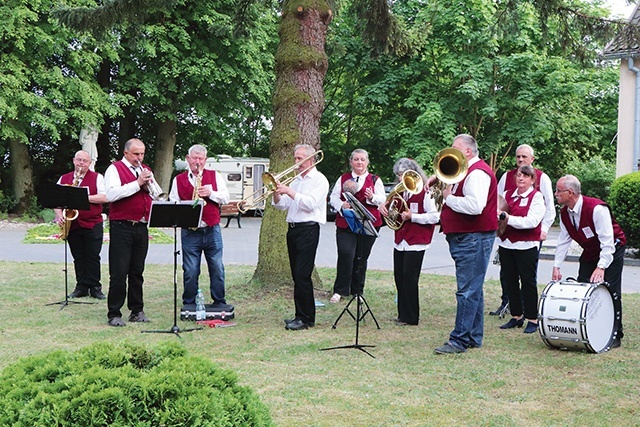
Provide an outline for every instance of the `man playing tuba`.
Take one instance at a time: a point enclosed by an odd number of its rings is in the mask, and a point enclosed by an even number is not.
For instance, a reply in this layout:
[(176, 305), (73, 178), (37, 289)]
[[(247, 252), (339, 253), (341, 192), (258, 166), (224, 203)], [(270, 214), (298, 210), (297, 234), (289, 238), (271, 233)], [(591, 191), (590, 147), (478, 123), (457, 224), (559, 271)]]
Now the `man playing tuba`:
[(62, 175), (57, 183), (63, 185), (70, 185), (87, 188), (89, 194), (90, 210), (76, 211), (77, 215), (73, 220), (61, 209), (55, 209), (55, 222), (67, 231), (65, 238), (67, 239), (71, 253), (74, 259), (74, 266), (76, 278), (76, 285), (74, 291), (69, 294), (70, 298), (84, 297), (90, 295), (98, 300), (107, 298), (102, 291), (101, 278), (100, 255), (103, 239), (103, 227), (102, 204), (107, 202), (104, 180), (102, 175), (90, 170), (91, 158), (88, 152), (80, 149), (73, 159), (74, 171)]

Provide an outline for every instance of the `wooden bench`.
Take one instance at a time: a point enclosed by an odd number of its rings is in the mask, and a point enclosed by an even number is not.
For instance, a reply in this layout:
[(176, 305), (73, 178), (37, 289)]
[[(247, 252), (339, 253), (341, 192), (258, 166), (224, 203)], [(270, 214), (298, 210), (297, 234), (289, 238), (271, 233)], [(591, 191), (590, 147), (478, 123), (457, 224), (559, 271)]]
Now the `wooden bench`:
[(237, 205), (238, 201), (230, 201), (229, 203), (223, 204), (220, 208), (220, 215), (221, 219), (227, 217), (227, 222), (225, 228), (229, 226), (231, 219), (236, 218), (238, 224), (238, 228), (241, 228), (240, 220), (241, 214), (238, 209)]

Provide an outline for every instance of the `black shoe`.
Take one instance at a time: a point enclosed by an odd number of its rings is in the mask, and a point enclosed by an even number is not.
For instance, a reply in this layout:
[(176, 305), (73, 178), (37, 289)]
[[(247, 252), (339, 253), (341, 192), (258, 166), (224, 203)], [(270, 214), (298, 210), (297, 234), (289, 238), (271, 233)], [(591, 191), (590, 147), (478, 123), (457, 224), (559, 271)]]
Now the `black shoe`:
[[(299, 319), (295, 318), (291, 318), (289, 319), (284, 319), (284, 323), (287, 325), (292, 323)], [(309, 322), (307, 323), (308, 327), (314, 327), (315, 325), (315, 323), (313, 322)]]
[(500, 326), (500, 329), (509, 329), (517, 327), (520, 328), (523, 326), (524, 322), (524, 318), (517, 319), (515, 318), (511, 318), (508, 322)]
[(449, 342), (445, 342), (443, 346), (436, 348), (434, 351), (435, 354), (457, 354), (466, 352), (466, 349), (453, 345)]
[(87, 290), (83, 290), (76, 288), (73, 292), (68, 295), (69, 298), (76, 298), (85, 297), (89, 295), (89, 293)]
[(219, 302), (215, 302), (211, 304), (205, 304), (205, 308), (210, 309), (216, 311), (222, 311), (229, 312), (234, 311), (234, 306), (226, 303)]
[(617, 338), (615, 338), (612, 343), (610, 347), (611, 348), (620, 348), (621, 346), (621, 339)]
[(490, 311), (488, 315), (497, 316), (503, 317), (505, 315), (508, 308), (509, 303), (507, 302), (503, 302), (495, 311)]
[(91, 297), (92, 297), (99, 300), (103, 300), (107, 298), (105, 294), (100, 290), (98, 289), (91, 289), (90, 292)]
[(301, 320), (299, 319), (295, 319), (295, 320), (291, 322), (286, 324), (285, 329), (290, 330), (301, 330), (308, 329), (309, 325)]
[(526, 326), (523, 332), (526, 334), (528, 334), (536, 332), (538, 328), (538, 324), (530, 321), (528, 321)]
[(146, 317), (144, 311), (139, 311), (141, 312), (135, 313), (137, 314), (131, 313), (128, 320), (131, 322), (146, 323), (150, 322), (150, 320)]

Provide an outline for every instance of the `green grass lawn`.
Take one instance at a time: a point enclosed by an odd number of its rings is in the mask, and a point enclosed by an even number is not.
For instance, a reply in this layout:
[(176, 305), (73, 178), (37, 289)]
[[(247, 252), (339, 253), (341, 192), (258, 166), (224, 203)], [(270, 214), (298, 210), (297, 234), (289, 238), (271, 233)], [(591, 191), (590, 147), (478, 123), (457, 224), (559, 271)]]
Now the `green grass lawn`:
[[(497, 328), (505, 320), (486, 315), (484, 347), (453, 356), (433, 355), (433, 349), (444, 342), (453, 326), (455, 314), (454, 278), (424, 274), (421, 279), (421, 321), (419, 326), (396, 326), (389, 320), (396, 316), (392, 272), (368, 271), (365, 296), (382, 329), (378, 330), (370, 316), (360, 326), (359, 344), (376, 345), (369, 350), (376, 358), (354, 349), (319, 351), (323, 348), (355, 343), (355, 322), (345, 315), (334, 330), (331, 326), (344, 306), (340, 304), (318, 308), (316, 328), (300, 332), (285, 331), (283, 319), (294, 314), (291, 288), (268, 292), (247, 284), (253, 272), (252, 266), (227, 266), (227, 300), (236, 306), (236, 326), (183, 333), (181, 339), (171, 334), (142, 334), (141, 330), (167, 330), (173, 325), (173, 266), (148, 264), (145, 275), (145, 311), (153, 323), (116, 328), (106, 326), (106, 301), (89, 304), (72, 304), (61, 310), (59, 305), (44, 305), (64, 299), (63, 264), (0, 262), (1, 308), (0, 369), (21, 357), (59, 349), (76, 349), (97, 341), (155, 343), (166, 340), (178, 340), (193, 354), (202, 355), (238, 373), (241, 384), (252, 387), (270, 408), (273, 419), (280, 426), (588, 426), (639, 425), (640, 359), (638, 340), (639, 294), (624, 295), (625, 333), (623, 347), (601, 355), (547, 349), (537, 333), (525, 336), (520, 329), (504, 331)], [(319, 269), (324, 283), (316, 298), (327, 303), (335, 269)], [(499, 283), (490, 281), (485, 287), (486, 311), (498, 303)], [(104, 265), (103, 275), (106, 293), (108, 273)], [(181, 328), (191, 327), (193, 323), (177, 321)], [(73, 287), (73, 270), (70, 265), (70, 291)]]

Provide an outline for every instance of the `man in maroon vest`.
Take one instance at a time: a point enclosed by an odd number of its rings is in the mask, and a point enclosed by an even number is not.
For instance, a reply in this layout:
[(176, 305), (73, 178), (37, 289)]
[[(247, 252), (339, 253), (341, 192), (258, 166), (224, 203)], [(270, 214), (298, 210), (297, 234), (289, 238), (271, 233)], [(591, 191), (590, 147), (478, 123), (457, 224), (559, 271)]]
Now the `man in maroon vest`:
[[(535, 189), (541, 192), (543, 196), (545, 205), (545, 214), (541, 225), (540, 240), (541, 242), (545, 240), (549, 229), (553, 224), (556, 215), (555, 202), (551, 180), (547, 174), (536, 168), (534, 168), (536, 174)], [(516, 182), (515, 178), (519, 167), (524, 166), (532, 166), (535, 159), (533, 148), (529, 145), (523, 144), (518, 146), (515, 153), (517, 167), (503, 174), (498, 183), (498, 195), (504, 195), (506, 191), (509, 194), (516, 190)], [(491, 315), (502, 315), (507, 311), (509, 299), (507, 289), (502, 287), (501, 304), (496, 310), (489, 313)]]
[(574, 175), (566, 175), (558, 180), (555, 192), (556, 198), (559, 204), (563, 205), (560, 214), (560, 234), (557, 241), (552, 280), (557, 281), (563, 279), (559, 269), (565, 259), (572, 240), (579, 244), (583, 249), (579, 262), (578, 282), (586, 282), (597, 283), (608, 282), (616, 314), (616, 335), (612, 344), (613, 348), (620, 347), (623, 336), (622, 317), (621, 286), (626, 240), (625, 234), (611, 214), (609, 206), (601, 200), (581, 195), (581, 183)]
[[(79, 210), (77, 219), (72, 220), (67, 238), (71, 253), (74, 259), (74, 266), (76, 278), (76, 283), (74, 291), (68, 295), (71, 299), (90, 295), (98, 300), (107, 298), (102, 291), (101, 278), (100, 254), (103, 240), (103, 227), (102, 204), (107, 202), (103, 175), (89, 170), (91, 159), (88, 152), (81, 150), (75, 154), (73, 161), (75, 170), (64, 175), (58, 180), (58, 184), (75, 186), (87, 188), (90, 205), (90, 210)], [(61, 225), (66, 222), (61, 209), (55, 209), (55, 222)]]
[(149, 242), (147, 224), (153, 198), (149, 194), (148, 185), (153, 179), (153, 174), (149, 167), (142, 163), (145, 153), (145, 145), (140, 139), (132, 138), (125, 143), (123, 158), (110, 165), (105, 172), (106, 195), (110, 205), (109, 219), (110, 223), (109, 266), (110, 280), (108, 298), (108, 325), (116, 327), (126, 326), (121, 311), (128, 293), (128, 307), (130, 311), (129, 322), (149, 322), (143, 310), (143, 275)]
[(441, 227), (449, 244), (450, 253), (455, 263), (457, 287), (457, 310), (454, 328), (445, 344), (435, 349), (435, 354), (452, 354), (465, 352), (469, 348), (481, 348), (483, 337), (483, 285), (497, 227), (497, 182), (492, 169), (478, 157), (478, 147), (475, 138), (467, 134), (462, 134), (455, 137), (452, 146), (462, 152), (467, 159), (469, 168), (466, 176), (459, 182), (446, 188), (443, 192), (444, 203), (440, 217)]
[(189, 150), (186, 160), (188, 164), (189, 170), (177, 175), (174, 179), (171, 187), (170, 200), (175, 201), (202, 199), (204, 203), (201, 224), (195, 229), (181, 228), (181, 238), (183, 269), (183, 304), (195, 304), (196, 295), (199, 287), (198, 280), (200, 274), (201, 260), (203, 252), (208, 266), (210, 281), (210, 293), (213, 300), (213, 308), (222, 311), (232, 311), (233, 307), (227, 304), (225, 298), (225, 273), (222, 259), (223, 255), (223, 247), (222, 234), (220, 228), (220, 206), (229, 202), (230, 196), (223, 177), (219, 172), (206, 169), (207, 151), (203, 145), (193, 145)]

